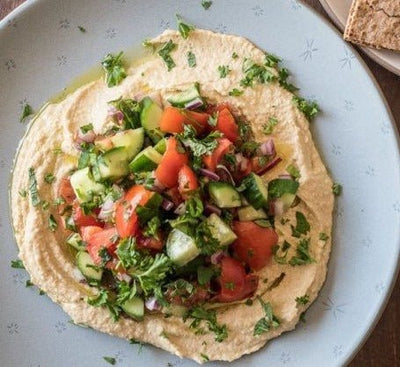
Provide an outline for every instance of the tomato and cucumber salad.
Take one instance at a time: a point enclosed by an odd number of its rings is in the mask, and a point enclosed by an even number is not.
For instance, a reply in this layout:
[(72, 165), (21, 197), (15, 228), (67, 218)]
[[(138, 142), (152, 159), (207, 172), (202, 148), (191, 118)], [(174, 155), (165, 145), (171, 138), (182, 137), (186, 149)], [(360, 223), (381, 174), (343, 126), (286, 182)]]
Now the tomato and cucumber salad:
[(278, 239), (274, 224), (276, 218), (295, 203), (298, 184), (295, 178), (287, 174), (266, 183), (261, 175), (276, 165), (279, 159), (271, 137), (260, 143), (255, 141), (249, 124), (228, 103), (210, 104), (200, 94), (198, 84), (172, 96), (161, 106), (149, 96), (139, 100), (121, 98), (111, 102), (112, 128), (102, 134), (95, 134), (91, 124), (82, 125), (76, 133), (76, 145), (79, 150), (78, 166), (72, 173), (61, 180), (58, 190), (68, 245), (76, 258), (76, 263), (83, 276), (82, 281), (99, 289), (99, 296), (88, 301), (95, 306), (107, 306), (116, 318), (121, 314), (140, 321), (148, 311), (184, 315), (198, 305), (244, 301), (254, 296), (259, 282), (258, 271), (269, 265)]

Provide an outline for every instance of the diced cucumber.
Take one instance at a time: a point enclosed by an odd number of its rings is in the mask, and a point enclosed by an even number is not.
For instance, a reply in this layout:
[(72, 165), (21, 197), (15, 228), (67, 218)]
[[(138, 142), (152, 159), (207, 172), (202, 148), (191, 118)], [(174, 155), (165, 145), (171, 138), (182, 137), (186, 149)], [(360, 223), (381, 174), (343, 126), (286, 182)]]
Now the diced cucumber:
[(66, 243), (73, 247), (77, 250), (80, 251), (84, 251), (86, 250), (86, 246), (81, 237), (79, 233), (72, 233), (71, 236), (70, 234), (66, 240)]
[(89, 167), (86, 167), (75, 172), (71, 175), (70, 179), (71, 185), (77, 197), (80, 202), (87, 202), (93, 200), (93, 195), (102, 194), (105, 190), (105, 186), (102, 184), (95, 181), (90, 171)]
[(268, 198), (268, 190), (262, 178), (254, 173), (252, 171), (244, 180), (246, 188), (243, 193), (246, 198), (249, 202), (255, 209), (259, 209), (267, 206)]
[(267, 215), (263, 209), (258, 209), (258, 210), (251, 206), (247, 206), (238, 209), (238, 216), (240, 221), (253, 221), (259, 219), (266, 219)]
[(210, 182), (208, 186), (210, 196), (217, 206), (221, 208), (232, 208), (241, 206), (241, 201), (240, 196), (233, 186), (227, 183), (221, 182)]
[(129, 165), (130, 171), (137, 173), (147, 171), (151, 171), (155, 169), (161, 161), (162, 155), (156, 151), (152, 146), (146, 148), (136, 156), (133, 160)]
[(91, 257), (87, 252), (83, 251), (79, 251), (76, 256), (76, 259), (77, 265), (82, 274), (89, 280), (91, 280), (100, 281), (102, 277), (103, 271), (102, 269), (97, 268)]
[(150, 137), (155, 143), (159, 141), (164, 135), (159, 129), (160, 123), (161, 118), (163, 111), (160, 106), (156, 103), (149, 97), (145, 97), (142, 101), (142, 105), (143, 107), (140, 116), (142, 126)]
[(186, 90), (177, 93), (167, 99), (170, 104), (176, 107), (180, 107), (183, 108), (188, 103), (195, 100), (196, 99), (200, 99), (201, 101), (201, 97), (199, 91), (199, 87), (197, 83), (193, 85), (193, 86)]
[(101, 155), (98, 159), (98, 166), (100, 174), (103, 179), (110, 179), (111, 181), (115, 181), (122, 177), (127, 175), (129, 172), (127, 151), (126, 151), (125, 147), (116, 147)]
[(138, 321), (139, 321), (143, 320), (144, 314), (144, 302), (142, 298), (136, 296), (124, 302), (121, 306), (122, 310), (129, 316)]
[(236, 234), (232, 231), (230, 227), (217, 215), (213, 212), (206, 220), (209, 227), (211, 233), (214, 238), (218, 240), (221, 246), (226, 246), (234, 242), (237, 238)]
[(173, 229), (170, 233), (167, 239), (166, 246), (166, 250), (167, 254), (173, 262), (179, 266), (183, 266), (195, 258), (200, 254), (200, 249), (196, 246), (195, 242), (192, 238), (181, 231), (177, 229)]
[(188, 308), (182, 305), (174, 304), (169, 304), (169, 305), (162, 308), (161, 312), (167, 315), (171, 315), (179, 317), (183, 317), (187, 314), (188, 310)]
[(127, 160), (130, 161), (139, 153), (142, 148), (144, 141), (144, 129), (142, 128), (131, 130), (126, 130), (118, 133), (111, 137), (111, 140), (115, 148), (116, 147), (124, 147), (126, 151), (127, 155)]
[(163, 154), (165, 153), (166, 149), (166, 139), (164, 138), (159, 141), (158, 142), (154, 147), (154, 148), (158, 153)]

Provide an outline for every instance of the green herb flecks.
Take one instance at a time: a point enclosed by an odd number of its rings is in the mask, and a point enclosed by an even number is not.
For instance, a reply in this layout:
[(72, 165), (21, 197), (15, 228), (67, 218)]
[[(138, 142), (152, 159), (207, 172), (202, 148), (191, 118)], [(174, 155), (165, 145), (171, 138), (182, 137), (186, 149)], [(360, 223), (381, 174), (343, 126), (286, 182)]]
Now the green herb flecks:
[(11, 263), (11, 267), (17, 269), (25, 269), (24, 265), (23, 264), (22, 260), (18, 259), (16, 260), (12, 260)]
[(292, 232), (292, 236), (295, 237), (299, 238), (303, 233), (304, 235), (308, 233), (310, 229), (310, 225), (305, 216), (302, 212), (297, 211), (296, 214), (296, 226), (291, 225)]
[(202, 139), (199, 139), (196, 137), (197, 133), (195, 129), (190, 124), (185, 124), (183, 132), (177, 135), (181, 141), (183, 145), (187, 146), (195, 157), (202, 157), (203, 155), (210, 154), (215, 150), (218, 145), (217, 138), (221, 137), (221, 133), (217, 131), (212, 132)]
[(19, 189), (19, 194), (21, 197), (26, 198), (28, 193), (27, 190), (23, 189), (21, 189), (20, 191)]
[(207, 121), (210, 126), (215, 127), (217, 124), (218, 120), (219, 112), (214, 112), (216, 113), (211, 114), (208, 119), (208, 121)]
[(333, 183), (332, 187), (332, 191), (335, 196), (340, 196), (343, 190), (342, 185), (336, 182), (334, 183)]
[(215, 341), (220, 342), (226, 339), (228, 335), (227, 333), (227, 329), (226, 325), (220, 325), (217, 321), (216, 313), (215, 310), (207, 310), (200, 306), (197, 306), (190, 310), (188, 317), (193, 319), (189, 327), (195, 329), (201, 333), (201, 325), (202, 321), (206, 322), (209, 331), (215, 333)]
[(313, 119), (317, 114), (320, 110), (319, 106), (318, 105), (315, 101), (308, 101), (305, 99), (301, 97), (297, 96), (293, 96), (292, 100), (294, 105), (302, 112), (309, 121), (312, 121)]
[(184, 23), (182, 17), (178, 14), (176, 14), (177, 24), (178, 30), (183, 39), (187, 39), (188, 38), (191, 31), (195, 29), (192, 25), (187, 25), (189, 24)]
[(108, 87), (113, 87), (121, 83), (122, 80), (126, 78), (127, 75), (122, 60), (123, 52), (121, 51), (118, 55), (114, 56), (114, 55), (110, 53), (106, 55), (101, 64), (106, 73), (106, 83)]
[(48, 219), (48, 227), (52, 232), (56, 231), (57, 227), (58, 229), (58, 224), (56, 220), (52, 214), (51, 213)]
[(202, 7), (206, 10), (210, 8), (211, 6), (213, 1), (209, 0), (202, 0), (201, 3)]
[(122, 112), (123, 117), (122, 122), (122, 126), (124, 130), (140, 128), (141, 126), (140, 114), (142, 110), (142, 104), (139, 102), (129, 98), (125, 98), (120, 97), (120, 98), (109, 102), (115, 109)]
[(236, 52), (233, 52), (231, 56), (232, 58), (232, 59), (236, 60), (239, 56), (238, 55)]
[(90, 123), (85, 125), (84, 125), (80, 127), (80, 132), (81, 130), (82, 134), (84, 134), (88, 133), (88, 132), (93, 130), (93, 128), (94, 128), (92, 123)]
[(274, 117), (270, 117), (267, 123), (263, 125), (263, 133), (266, 135), (270, 135), (273, 131), (274, 127), (278, 124), (278, 120)]
[(291, 247), (291, 244), (285, 240), (281, 246), (277, 245), (274, 246), (272, 250), (273, 254), (273, 257), (274, 261), (280, 264), (286, 264), (287, 262), (287, 258), (288, 252)]
[(231, 70), (228, 65), (219, 65), (217, 69), (219, 73), (220, 78), (226, 78), (228, 74), (229, 74)]
[(278, 80), (277, 79), (276, 73), (275, 69), (269, 66), (265, 65), (258, 64), (250, 59), (246, 58), (243, 63), (242, 68), (245, 77), (241, 80), (240, 85), (243, 87), (252, 87), (256, 83), (264, 84)]
[(283, 68), (279, 70), (279, 82), (280, 86), (292, 93), (298, 91), (299, 89), (295, 86), (287, 81), (290, 75), (288, 69), (284, 68)]
[(103, 359), (108, 363), (112, 365), (115, 365), (117, 361), (116, 360), (114, 357), (104, 356)]
[(88, 31), (82, 26), (78, 26), (79, 31), (82, 33), (86, 33)]
[(206, 354), (202, 353), (200, 353), (200, 357), (201, 356), (203, 361), (206, 362), (208, 362), (210, 360), (208, 356)]
[(34, 112), (31, 106), (27, 103), (26, 102), (23, 106), (21, 115), (19, 120), (21, 123), (25, 121), (25, 119), (34, 113)]
[(287, 193), (292, 194), (296, 194), (299, 186), (299, 183), (296, 181), (284, 179), (276, 179), (269, 182), (268, 187), (269, 196), (272, 198), (279, 198), (283, 195)]
[(152, 237), (156, 239), (157, 240), (159, 240), (158, 231), (161, 225), (161, 223), (160, 219), (156, 216), (155, 216), (149, 220), (142, 234), (148, 237)]
[(301, 177), (300, 171), (299, 170), (295, 165), (291, 164), (290, 165), (286, 167), (286, 170), (293, 178), (298, 179)]
[(319, 240), (324, 241), (326, 242), (329, 238), (329, 237), (326, 233), (322, 232), (320, 233), (319, 234)]
[(197, 269), (197, 279), (200, 285), (205, 285), (209, 283), (212, 277), (216, 274), (215, 270), (209, 267), (201, 266), (200, 265)]
[(295, 300), (296, 302), (297, 303), (301, 305), (306, 305), (309, 301), (309, 296), (307, 295), (303, 295), (305, 296), (298, 297), (297, 296)]
[(234, 88), (228, 93), (230, 97), (231, 96), (241, 96), (244, 92), (245, 91), (235, 88)]
[(29, 168), (28, 190), (29, 191), (32, 204), (35, 207), (39, 205), (41, 201), (39, 197), (37, 186), (37, 181), (34, 168), (30, 167), (32, 168)]
[(163, 60), (167, 67), (168, 71), (172, 70), (176, 65), (170, 54), (175, 49), (177, 45), (171, 40), (170, 40), (164, 44), (158, 52), (158, 54)]
[(25, 286), (26, 287), (28, 287), (26, 288), (33, 286), (34, 285), (29, 278), (27, 281), (26, 279)]
[(87, 299), (88, 304), (95, 307), (107, 307), (111, 315), (114, 322), (118, 321), (121, 310), (115, 303), (115, 302), (112, 298), (109, 293), (110, 292), (105, 289), (100, 289), (98, 295)]
[(193, 68), (197, 66), (196, 56), (195, 55), (192, 51), (188, 51), (187, 54), (187, 58), (188, 66), (191, 68)]
[(299, 242), (296, 249), (296, 255), (291, 258), (289, 262), (289, 264), (293, 266), (310, 264), (311, 263), (315, 262), (315, 261), (312, 257), (309, 251), (310, 242), (310, 238), (304, 238), (299, 241)]
[(261, 318), (256, 324), (254, 328), (253, 334), (254, 336), (258, 336), (266, 332), (268, 332), (272, 329), (276, 329), (280, 325), (280, 321), (273, 313), (272, 307), (270, 303), (268, 301), (267, 303), (263, 301), (261, 297), (257, 297), (264, 311), (265, 315), (265, 317)]
[(45, 175), (44, 179), (46, 183), (50, 184), (54, 182), (55, 180), (55, 176), (51, 173), (49, 173)]

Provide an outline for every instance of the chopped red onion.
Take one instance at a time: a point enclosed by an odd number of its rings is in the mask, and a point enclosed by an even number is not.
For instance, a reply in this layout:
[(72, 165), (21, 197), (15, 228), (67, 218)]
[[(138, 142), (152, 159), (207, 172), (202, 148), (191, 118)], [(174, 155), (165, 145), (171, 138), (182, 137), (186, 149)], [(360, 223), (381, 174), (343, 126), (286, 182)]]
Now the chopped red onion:
[(281, 180), (282, 179), (293, 180), (292, 176), (288, 174), (282, 174), (278, 176)]
[(196, 109), (200, 107), (204, 104), (202, 99), (198, 97), (199, 98), (193, 99), (195, 100), (190, 101), (184, 105), (184, 108), (187, 109), (192, 110)]
[(101, 220), (106, 221), (112, 217), (114, 210), (114, 202), (111, 198), (107, 198), (104, 202), (101, 207), (101, 209), (98, 215), (98, 218)]
[(210, 260), (213, 265), (216, 265), (220, 263), (225, 256), (226, 256), (224, 251), (221, 250), (211, 255)]
[(151, 311), (157, 311), (161, 310), (161, 305), (160, 305), (155, 297), (150, 297), (145, 301), (145, 305), (148, 310)]
[[(229, 180), (232, 185), (235, 186), (235, 182), (230, 172), (227, 168), (226, 166), (222, 165), (217, 165), (217, 169), (219, 169), (223, 171), (226, 175), (227, 176), (227, 180)], [(219, 176), (222, 178), (220, 174)]]
[(206, 202), (205, 209), (208, 215), (209, 214), (214, 213), (220, 216), (222, 212), (221, 209), (214, 205)]
[(172, 210), (173, 206), (174, 208), (174, 203), (171, 201), (164, 198), (161, 204), (161, 206), (164, 210), (168, 211)]
[(115, 108), (115, 106), (110, 106), (108, 110), (108, 115), (116, 118), (119, 122), (123, 120), (124, 116), (123, 112)]
[(265, 173), (274, 167), (282, 161), (282, 158), (278, 157), (269, 162), (265, 167), (263, 167), (256, 173), (260, 175), (261, 175)]
[(175, 209), (174, 213), (178, 215), (182, 215), (184, 214), (186, 210), (186, 205), (184, 201), (183, 203), (182, 203)]
[(279, 217), (283, 215), (284, 211), (284, 204), (282, 200), (278, 199), (276, 199), (273, 203), (273, 215), (277, 217)]
[(266, 156), (270, 156), (274, 157), (276, 156), (276, 152), (274, 143), (273, 139), (270, 139), (261, 144), (260, 149), (261, 153)]
[(215, 173), (210, 170), (202, 168), (200, 168), (199, 171), (202, 175), (209, 178), (214, 181), (219, 181), (220, 179), (220, 177)]

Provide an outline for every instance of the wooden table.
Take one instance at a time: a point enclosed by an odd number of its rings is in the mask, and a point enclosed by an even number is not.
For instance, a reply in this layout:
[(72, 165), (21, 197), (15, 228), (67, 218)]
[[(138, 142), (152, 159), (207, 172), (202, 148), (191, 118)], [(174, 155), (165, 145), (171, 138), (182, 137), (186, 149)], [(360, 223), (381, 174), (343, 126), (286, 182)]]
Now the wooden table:
[[(349, 367), (393, 367), (400, 366), (400, 280), (398, 279), (392, 295), (381, 319), (365, 344), (350, 364)], [(380, 85), (392, 110), (398, 128), (400, 131), (400, 77), (391, 73), (380, 66), (366, 56), (362, 54), (362, 56), (373, 73), (376, 79)], [(11, 11), (25, 0), (0, 0), (0, 20)], [(302, 0), (306, 3), (310, 5), (325, 17), (328, 18), (318, 0)]]

